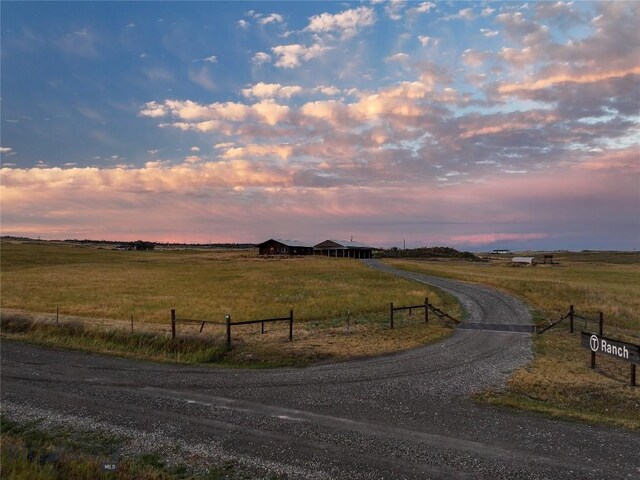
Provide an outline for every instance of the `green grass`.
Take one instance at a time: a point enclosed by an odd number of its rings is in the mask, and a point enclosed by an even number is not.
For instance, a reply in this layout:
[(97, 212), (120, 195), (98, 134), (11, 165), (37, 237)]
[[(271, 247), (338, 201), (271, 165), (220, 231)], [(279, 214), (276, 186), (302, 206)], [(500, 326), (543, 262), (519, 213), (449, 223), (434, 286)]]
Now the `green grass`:
[[(460, 313), (459, 305), (453, 297), (441, 291), (394, 277), (369, 268), (357, 260), (313, 257), (291, 258), (261, 258), (253, 251), (197, 250), (141, 252), (117, 251), (50, 242), (26, 243), (12, 241), (1, 243), (2, 291), (1, 304), (5, 322), (16, 316), (31, 321), (30, 327), (21, 332), (15, 328), (3, 328), (3, 337), (55, 346), (161, 360), (236, 366), (267, 367), (290, 365), (307, 365), (314, 362), (368, 356), (412, 348), (443, 338), (451, 333), (451, 329), (434, 321), (427, 326), (415, 318), (398, 319), (398, 328), (388, 330), (388, 302), (398, 305), (421, 304), (425, 297), (456, 318)], [(189, 338), (189, 345), (169, 340), (171, 309), (176, 309), (177, 318), (223, 320), (226, 313), (235, 321), (288, 316), (289, 310), (294, 309), (294, 342), (288, 342), (288, 324), (268, 324), (266, 335), (260, 335), (260, 325), (233, 328), (233, 350), (225, 351), (224, 325), (207, 325), (203, 333), (198, 333), (199, 325), (178, 324), (179, 339)], [(45, 318), (50, 324), (57, 306), (65, 325), (82, 322), (82, 331), (70, 332), (68, 327), (38, 326), (37, 318)], [(127, 333), (129, 316), (134, 315), (136, 332), (146, 331), (156, 336)], [(347, 332), (347, 314), (352, 321)]]
[[(640, 344), (640, 261), (635, 253), (596, 252), (554, 253), (555, 266), (512, 267), (509, 259), (494, 259), (487, 263), (474, 263), (454, 261), (386, 260), (390, 264), (404, 269), (469, 281), (495, 287), (520, 298), (533, 308), (534, 320), (556, 319), (568, 312), (569, 305), (573, 304), (578, 314), (595, 319), (599, 311), (604, 312), (604, 335)], [(579, 332), (586, 325), (580, 320), (575, 323), (576, 334), (569, 335), (568, 320), (541, 335), (533, 335), (534, 360), (530, 365), (517, 371), (509, 380), (505, 391), (488, 391), (475, 397), (479, 400), (495, 405), (534, 411), (554, 417), (596, 423), (604, 423), (640, 430), (640, 388), (629, 386), (629, 364), (602, 355), (598, 356), (596, 369), (589, 368), (590, 352), (581, 346)], [(586, 326), (588, 331), (598, 327), (591, 321)]]
[[(128, 439), (97, 431), (88, 431), (66, 428), (42, 428), (39, 421), (31, 422), (17, 422), (2, 416), (0, 420), (1, 438), (1, 474), (3, 479), (10, 480), (194, 480), (243, 480), (266, 477), (248, 471), (235, 462), (221, 462), (208, 466), (208, 472), (202, 472), (187, 463), (169, 464), (162, 453), (154, 451), (129, 456)], [(116, 465), (116, 471), (108, 471), (104, 469), (105, 464)], [(281, 477), (272, 474), (269, 478), (275, 480)]]

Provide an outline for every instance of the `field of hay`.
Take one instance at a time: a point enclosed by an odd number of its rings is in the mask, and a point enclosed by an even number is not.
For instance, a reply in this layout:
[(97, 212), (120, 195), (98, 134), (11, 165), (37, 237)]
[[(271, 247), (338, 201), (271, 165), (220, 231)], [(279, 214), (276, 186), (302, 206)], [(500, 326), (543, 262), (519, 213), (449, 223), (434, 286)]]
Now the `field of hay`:
[[(453, 261), (385, 260), (391, 264), (400, 268), (492, 286), (523, 299), (534, 311), (534, 322), (543, 323), (549, 319), (555, 320), (568, 312), (570, 303), (574, 305), (577, 314), (590, 319), (596, 319), (600, 311), (604, 315), (604, 335), (640, 345), (640, 257), (634, 252), (582, 252), (578, 253), (554, 253), (554, 265), (544, 265), (515, 267), (510, 264), (511, 257), (493, 258), (484, 263)], [(630, 364), (599, 355), (596, 369), (589, 368), (591, 354), (580, 345), (580, 330), (597, 331), (597, 323), (575, 320), (575, 334), (568, 333), (568, 320), (540, 335), (533, 335), (534, 359), (530, 365), (517, 371), (509, 381), (507, 391), (488, 392), (478, 397), (492, 404), (536, 411), (553, 416), (613, 424), (640, 430), (640, 388), (630, 386)], [(542, 254), (529, 254), (542, 259)]]
[[(10, 313), (25, 316), (32, 320), (45, 319), (51, 322), (58, 307), (62, 319), (108, 328), (128, 329), (130, 317), (134, 318), (136, 331), (150, 331), (166, 335), (170, 329), (170, 310), (175, 309), (179, 318), (216, 320), (222, 322), (228, 313), (236, 321), (287, 316), (291, 308), (295, 311), (294, 343), (288, 342), (288, 324), (270, 324), (265, 335), (260, 335), (260, 326), (233, 327), (234, 350), (221, 359), (231, 363), (275, 365), (304, 363), (321, 359), (340, 359), (372, 355), (415, 347), (450, 335), (451, 329), (435, 323), (425, 326), (417, 317), (400, 320), (399, 328), (388, 330), (388, 302), (400, 305), (423, 303), (425, 297), (455, 317), (461, 312), (455, 299), (434, 289), (389, 276), (369, 268), (357, 260), (316, 257), (282, 258), (260, 258), (255, 251), (207, 250), (119, 251), (65, 243), (3, 241), (1, 247), (2, 294), (1, 305), (4, 317)], [(207, 325), (202, 334), (198, 334), (199, 325), (178, 324), (179, 335), (195, 335), (221, 345), (224, 340), (224, 326)], [(113, 351), (113, 347), (97, 341), (77, 347), (103, 351)], [(177, 360), (177, 352), (156, 353), (151, 358)], [(41, 332), (41, 338), (53, 338), (54, 334)], [(78, 335), (85, 344), (88, 334)], [(67, 336), (63, 343), (70, 347)], [(34, 328), (32, 333), (43, 330)]]

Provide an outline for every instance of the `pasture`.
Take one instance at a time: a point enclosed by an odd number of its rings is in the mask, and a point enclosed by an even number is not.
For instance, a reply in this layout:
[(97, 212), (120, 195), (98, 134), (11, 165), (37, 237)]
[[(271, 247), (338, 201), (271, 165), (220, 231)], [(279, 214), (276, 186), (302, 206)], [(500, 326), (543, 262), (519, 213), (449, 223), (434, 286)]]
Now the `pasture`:
[[(398, 305), (422, 303), (425, 297), (453, 316), (459, 316), (460, 311), (455, 299), (434, 289), (385, 275), (367, 267), (357, 260), (316, 257), (282, 258), (259, 258), (255, 251), (200, 250), (120, 251), (62, 243), (4, 241), (2, 245), (2, 310), (5, 317), (9, 314), (25, 316), (31, 320), (51, 319), (58, 306), (64, 321), (82, 322), (82, 330), (72, 342), (67, 334), (55, 342), (56, 335), (39, 327), (15, 336), (105, 352), (117, 352), (162, 360), (187, 361), (204, 357), (155, 347), (146, 353), (127, 344), (119, 348), (111, 341), (89, 340), (91, 327), (126, 331), (133, 315), (136, 331), (151, 332), (166, 336), (170, 329), (170, 309), (176, 309), (179, 318), (220, 320), (228, 313), (234, 321), (286, 316), (291, 308), (295, 313), (294, 342), (288, 342), (286, 325), (269, 325), (267, 333), (261, 336), (259, 325), (233, 328), (234, 346), (231, 352), (203, 356), (219, 363), (272, 366), (305, 364), (316, 360), (353, 358), (412, 348), (448, 336), (452, 330), (434, 321), (427, 326), (418, 319), (408, 319), (393, 330), (388, 329), (388, 306), (391, 301)], [(212, 345), (223, 345), (224, 326), (207, 325), (201, 335), (196, 327), (179, 324), (179, 335), (209, 340)]]

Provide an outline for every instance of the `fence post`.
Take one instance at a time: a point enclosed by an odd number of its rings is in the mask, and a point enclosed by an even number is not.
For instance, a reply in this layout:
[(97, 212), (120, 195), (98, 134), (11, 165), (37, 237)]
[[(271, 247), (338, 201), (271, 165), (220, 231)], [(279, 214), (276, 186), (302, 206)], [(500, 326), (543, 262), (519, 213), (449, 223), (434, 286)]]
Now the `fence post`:
[(425, 297), (425, 302), (424, 300), (425, 306), (425, 324), (429, 323), (428, 322), (429, 317), (428, 316), (428, 297)]
[(134, 329), (133, 314), (130, 315), (131, 325), (131, 332), (133, 335)]
[(60, 324), (59, 323), (59, 308), (60, 307), (56, 306), (56, 325)]
[(390, 328), (393, 329), (394, 327), (394, 315), (393, 302), (390, 302)]
[(264, 334), (264, 322), (261, 322), (261, 334)]
[(603, 336), (603, 312), (599, 312), (599, 335), (602, 336)]
[(225, 315), (226, 331), (226, 342), (227, 348), (231, 348), (231, 316), (229, 315)]
[(350, 333), (350, 310), (348, 310), (347, 313), (347, 332)]
[(294, 322), (293, 314), (293, 310), (290, 310), (289, 323), (289, 340), (292, 341), (293, 339), (293, 320)]
[(172, 335), (172, 339), (175, 339), (176, 335), (176, 318), (175, 309), (171, 309), (171, 323)]
[(632, 363), (630, 365), (630, 385), (632, 386), (636, 386), (636, 365)]
[(570, 333), (574, 333), (574, 306), (572, 305), (570, 305), (569, 313), (570, 325)]

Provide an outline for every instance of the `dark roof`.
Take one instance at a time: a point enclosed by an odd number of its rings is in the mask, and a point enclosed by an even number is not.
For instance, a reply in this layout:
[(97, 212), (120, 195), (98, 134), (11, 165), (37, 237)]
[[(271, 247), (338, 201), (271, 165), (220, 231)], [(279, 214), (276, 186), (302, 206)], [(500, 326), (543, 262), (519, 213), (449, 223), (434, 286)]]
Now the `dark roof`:
[[(340, 248), (340, 247), (348, 249), (375, 249), (375, 247), (369, 246), (360, 242), (352, 241), (348, 241), (331, 239), (320, 243), (313, 248), (319, 248), (323, 246), (330, 248)], [(335, 244), (335, 246), (323, 245), (329, 243), (329, 242)]]
[(284, 245), (290, 247), (296, 247), (313, 248), (312, 246), (305, 243), (297, 240), (277, 239), (270, 239), (257, 245), (259, 246), (263, 245), (271, 241), (273, 241)]

